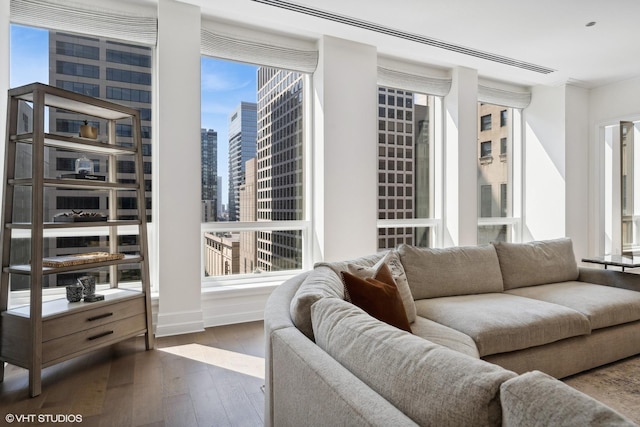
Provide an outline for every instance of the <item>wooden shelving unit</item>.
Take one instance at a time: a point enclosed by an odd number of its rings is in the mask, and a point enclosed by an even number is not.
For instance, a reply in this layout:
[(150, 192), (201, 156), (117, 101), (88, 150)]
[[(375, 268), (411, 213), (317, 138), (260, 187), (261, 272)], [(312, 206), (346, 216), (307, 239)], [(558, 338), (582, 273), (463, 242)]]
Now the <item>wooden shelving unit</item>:
[[(153, 348), (154, 340), (152, 328), (148, 258), (143, 161), (139, 112), (131, 108), (38, 83), (9, 90), (9, 96), (2, 218), (2, 269), (0, 287), (0, 381), (4, 378), (4, 361), (29, 369), (29, 391), (32, 397), (41, 394), (41, 369), (85, 353), (144, 333), (147, 350)], [(128, 254), (122, 259), (53, 268), (43, 266), (45, 230), (64, 230), (68, 233), (90, 227), (106, 229), (109, 237), (109, 251), (114, 254), (118, 249), (118, 229), (125, 226), (138, 226), (139, 254)], [(44, 221), (45, 191), (46, 187), (107, 192), (109, 221), (102, 221), (61, 223)], [(109, 289), (99, 292), (105, 295), (105, 300), (97, 302), (68, 302), (64, 296), (43, 302), (43, 279), (46, 275), (78, 271), (99, 270), (110, 268)], [(61, 149), (107, 156), (111, 166), (105, 181), (45, 177), (45, 147)], [(45, 107), (59, 108), (107, 121), (108, 141), (102, 142), (84, 138), (44, 132)], [(29, 305), (8, 309), (11, 278), (14, 275), (30, 276)], [(11, 265), (12, 237), (13, 232), (29, 233), (30, 247), (30, 263), (21, 265)], [(19, 187), (31, 187), (30, 202), (31, 223), (13, 222), (15, 189)], [(142, 286), (141, 291), (118, 288), (118, 264), (139, 264)], [(137, 202), (137, 219), (117, 220), (117, 191), (135, 191)], [(16, 153), (19, 143), (32, 146), (31, 176), (27, 178), (16, 178)], [(118, 183), (115, 166), (118, 156), (134, 156), (136, 183)], [(33, 132), (18, 134), (18, 101), (29, 101), (33, 107)], [(133, 143), (131, 148), (116, 144), (116, 121), (124, 119), (131, 120)]]

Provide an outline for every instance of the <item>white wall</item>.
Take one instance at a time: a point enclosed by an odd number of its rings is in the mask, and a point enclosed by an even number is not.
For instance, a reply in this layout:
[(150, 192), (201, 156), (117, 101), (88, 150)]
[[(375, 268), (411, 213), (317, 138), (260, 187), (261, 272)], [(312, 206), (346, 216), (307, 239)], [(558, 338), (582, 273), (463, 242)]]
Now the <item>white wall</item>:
[[(636, 120), (640, 114), (640, 77), (596, 88), (591, 90), (589, 95), (590, 115), (590, 121), (592, 125), (609, 124), (614, 124), (622, 120)], [(591, 131), (595, 130), (592, 126)]]
[(377, 53), (374, 47), (331, 37), (325, 37), (319, 42), (320, 58), (318, 68), (314, 76), (314, 174), (315, 186), (313, 194), (314, 204), (314, 238), (317, 258), (329, 261), (349, 259), (376, 252), (377, 238), (376, 228), (377, 212)]
[(154, 148), (154, 191), (155, 203), (153, 211), (157, 242), (156, 267), (160, 298), (157, 329), (158, 336), (204, 330), (201, 305), (200, 202), (200, 122), (200, 8), (169, 0), (159, 0), (158, 13), (157, 84), (157, 98), (154, 105), (156, 129), (156, 144)]

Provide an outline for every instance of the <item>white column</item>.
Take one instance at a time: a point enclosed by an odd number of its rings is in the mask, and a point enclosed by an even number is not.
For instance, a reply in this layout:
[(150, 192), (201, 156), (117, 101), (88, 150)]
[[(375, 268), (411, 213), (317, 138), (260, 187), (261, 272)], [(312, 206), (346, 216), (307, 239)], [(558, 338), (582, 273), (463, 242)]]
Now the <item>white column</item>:
[(477, 98), (478, 76), (476, 70), (465, 68), (456, 68), (453, 72), (451, 90), (445, 98), (445, 130), (444, 159), (445, 163), (444, 180), (444, 207), (445, 213), (443, 242), (444, 246), (452, 246), (475, 245), (477, 241), (477, 220), (478, 216), (477, 207), (478, 194), (477, 187)]
[(318, 68), (314, 76), (314, 187), (313, 192), (315, 233), (314, 240), (316, 259), (332, 260), (343, 260), (374, 253), (377, 247), (377, 78), (377, 53), (375, 47), (331, 37), (324, 37), (320, 42), (320, 58)]
[(532, 92), (532, 102), (526, 110), (524, 164), (525, 176), (524, 183), (525, 205), (523, 223), (523, 241), (558, 238), (566, 235), (566, 224), (567, 220), (566, 209), (566, 183), (565, 87), (546, 87), (536, 86)]
[(154, 102), (156, 130), (156, 143), (153, 154), (153, 187), (155, 202), (153, 209), (157, 240), (157, 279), (159, 286), (159, 310), (156, 332), (158, 336), (203, 331), (203, 319), (201, 306), (200, 211), (200, 8), (172, 0), (158, 0), (158, 43), (156, 63), (157, 67), (157, 96)]
[(589, 138), (588, 115), (589, 110), (588, 99), (588, 90), (572, 86), (566, 86), (566, 129), (565, 133), (566, 151), (565, 157), (566, 167), (566, 216), (565, 221), (566, 235), (572, 239), (574, 252), (578, 260), (589, 255), (589, 194)]

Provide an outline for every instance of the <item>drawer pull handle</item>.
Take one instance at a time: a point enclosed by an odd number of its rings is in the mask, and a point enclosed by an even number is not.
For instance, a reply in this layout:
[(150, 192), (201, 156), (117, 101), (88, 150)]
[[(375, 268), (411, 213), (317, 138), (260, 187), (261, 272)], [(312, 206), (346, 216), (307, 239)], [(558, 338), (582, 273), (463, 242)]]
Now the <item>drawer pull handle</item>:
[(87, 321), (93, 321), (109, 317), (113, 315), (113, 314), (111, 311), (110, 313), (106, 313), (88, 318)]
[(104, 332), (87, 338), (87, 340), (93, 340), (107, 336), (114, 333), (114, 331), (106, 331)]

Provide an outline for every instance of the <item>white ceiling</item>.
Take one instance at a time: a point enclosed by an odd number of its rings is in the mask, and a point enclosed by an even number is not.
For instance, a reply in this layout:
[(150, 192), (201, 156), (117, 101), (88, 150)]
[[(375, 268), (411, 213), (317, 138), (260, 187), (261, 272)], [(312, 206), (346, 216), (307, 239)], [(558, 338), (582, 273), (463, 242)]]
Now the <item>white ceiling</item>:
[[(529, 1), (519, 0), (361, 0), (284, 0), (287, 2), (399, 31), (453, 44), (465, 48), (501, 56), (555, 70), (551, 73), (544, 74), (380, 33), (250, 0), (180, 0), (201, 7), (203, 15), (315, 38), (326, 35), (344, 38), (376, 46), (380, 53), (449, 68), (459, 66), (477, 69), (480, 76), (527, 85), (543, 84), (554, 85), (568, 83), (590, 88), (640, 75), (640, 0), (543, 0)], [(592, 21), (597, 22), (593, 27), (585, 26)]]

